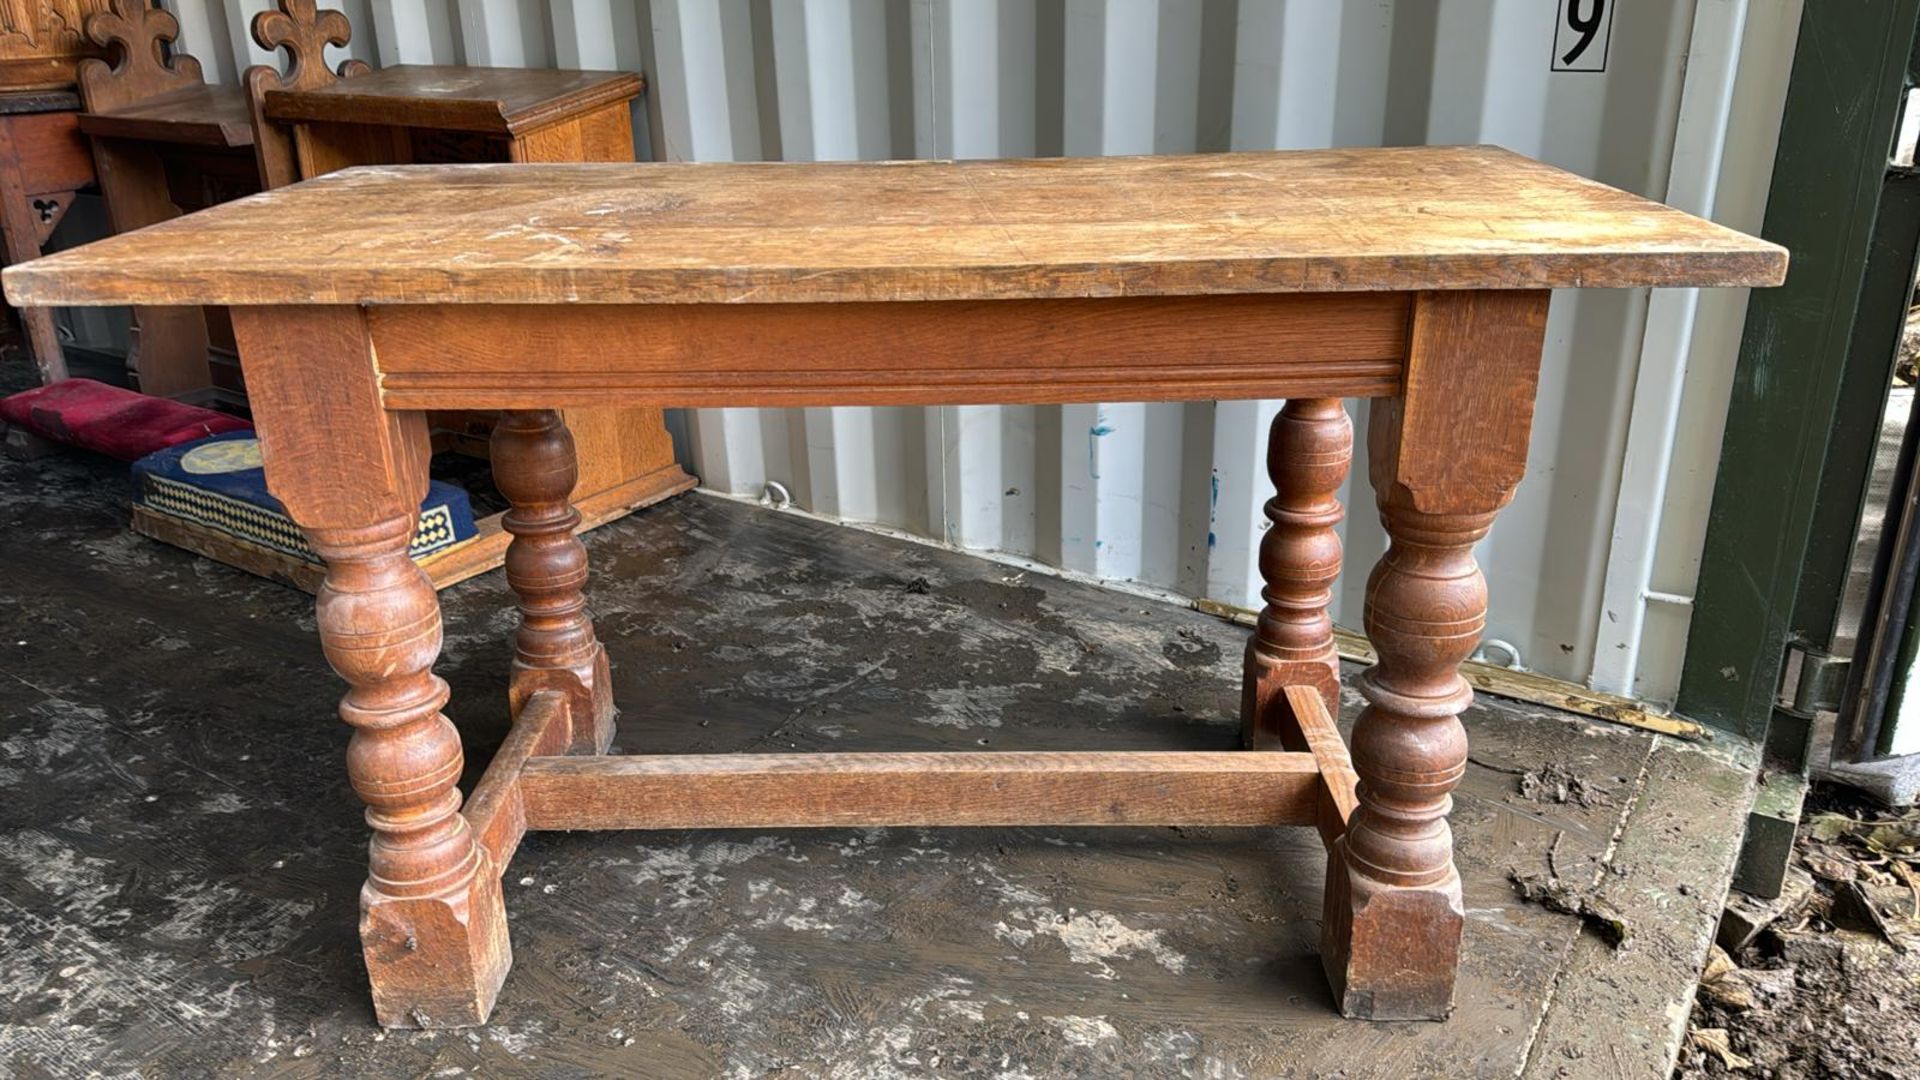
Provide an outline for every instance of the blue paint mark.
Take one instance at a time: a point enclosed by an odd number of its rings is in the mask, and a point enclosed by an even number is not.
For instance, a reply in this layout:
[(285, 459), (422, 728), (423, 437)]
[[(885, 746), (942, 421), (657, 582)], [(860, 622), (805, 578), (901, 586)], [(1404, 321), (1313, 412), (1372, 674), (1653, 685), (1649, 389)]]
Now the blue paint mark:
[(1088, 472), (1091, 479), (1096, 481), (1100, 478), (1097, 446), (1097, 440), (1113, 432), (1114, 428), (1106, 423), (1103, 419), (1099, 419), (1089, 430)]
[(1217, 535), (1210, 530), (1207, 537), (1207, 546), (1210, 551), (1217, 546)]

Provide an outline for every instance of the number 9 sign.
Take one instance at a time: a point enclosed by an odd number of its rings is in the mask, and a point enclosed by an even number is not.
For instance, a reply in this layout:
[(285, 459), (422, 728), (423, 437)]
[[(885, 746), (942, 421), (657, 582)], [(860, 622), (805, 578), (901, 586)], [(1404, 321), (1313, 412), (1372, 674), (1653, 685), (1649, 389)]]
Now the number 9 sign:
[(1559, 0), (1559, 9), (1554, 38), (1551, 70), (1558, 72), (1605, 72), (1614, 4), (1611, 0)]

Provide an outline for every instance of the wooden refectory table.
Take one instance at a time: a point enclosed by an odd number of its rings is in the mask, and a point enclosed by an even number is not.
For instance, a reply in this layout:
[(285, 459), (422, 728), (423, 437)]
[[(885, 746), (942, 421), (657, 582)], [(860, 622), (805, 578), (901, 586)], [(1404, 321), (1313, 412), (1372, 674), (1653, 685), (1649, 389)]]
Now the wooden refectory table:
[[(1329, 850), (1323, 959), (1343, 1011), (1367, 1018), (1442, 1018), (1450, 1009), (1464, 913), (1446, 816), (1468, 752), (1458, 715), (1472, 695), (1457, 669), (1480, 638), (1487, 595), (1471, 551), (1522, 479), (1551, 288), (1769, 285), (1784, 279), (1781, 248), (1493, 147), (951, 163), (430, 166), (353, 168), (5, 270), (6, 295), (17, 305), (219, 304), (232, 306), (270, 485), (328, 563), (317, 619), (327, 658), (347, 683), (348, 769), (373, 831), (360, 927), (380, 1023), (437, 1028), (484, 1022), (511, 962), (500, 877), (526, 829), (1055, 824), (1315, 825)], [(574, 446), (558, 409), (589, 406), (795, 406), (1024, 403), (1287, 398), (1270, 432), (1271, 524), (1259, 546), (1265, 606), (1246, 652), (1242, 718), (1247, 751), (613, 756), (607, 659), (586, 611), (587, 554), (576, 535)], [(512, 645), (511, 734), (462, 808), (462, 747), (433, 667), (443, 635), (436, 594), (406, 551), (425, 483), (426, 409), (504, 409), (492, 446), (497, 484), (511, 502), (506, 573), (522, 614)], [(1369, 578), (1364, 623), (1380, 660), (1363, 675), (1350, 755), (1334, 725), (1339, 679), (1328, 610), (1352, 435), (1342, 398), (1370, 398), (1370, 479), (1391, 546)]]

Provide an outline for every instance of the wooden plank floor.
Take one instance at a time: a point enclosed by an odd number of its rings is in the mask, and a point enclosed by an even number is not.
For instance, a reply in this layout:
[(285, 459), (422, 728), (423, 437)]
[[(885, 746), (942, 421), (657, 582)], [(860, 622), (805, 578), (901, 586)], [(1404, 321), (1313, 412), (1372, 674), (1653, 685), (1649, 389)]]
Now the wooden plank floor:
[[(1316, 954), (1323, 856), (1312, 829), (1092, 828), (543, 834), (529, 836), (505, 879), (517, 963), (486, 1031), (382, 1034), (373, 1027), (353, 930), (365, 832), (339, 763), (348, 732), (331, 714), (338, 691), (314, 642), (309, 598), (130, 535), (119, 468), (63, 456), (36, 463), (0, 463), (0, 997), (0, 1075), (266, 1075), (787, 1076), (1586, 1076), (1662, 1077), (1737, 838), (1746, 787), (1730, 767), (1682, 745), (1529, 707), (1485, 700), (1467, 719), (1476, 746), (1455, 817), (1470, 917), (1458, 1012), (1448, 1024), (1363, 1024), (1334, 1017)], [(948, 553), (699, 496), (685, 496), (591, 534), (595, 605), (623, 710), (617, 745), (628, 752), (1231, 748), (1243, 630), (1208, 617)], [(469, 739), (469, 785), (503, 734), (509, 608), (497, 571), (445, 592), (451, 713)], [(1634, 861), (1607, 874), (1641, 924), (1631, 963), (1584, 939), (1573, 920), (1516, 901), (1507, 869), (1542, 870), (1557, 836), (1559, 865), (1593, 873), (1617, 836)], [(1513, 772), (1552, 761), (1568, 765), (1610, 792), (1594, 807), (1522, 800)], [(1552, 1022), (1550, 1001), (1577, 1001), (1580, 1014)]]

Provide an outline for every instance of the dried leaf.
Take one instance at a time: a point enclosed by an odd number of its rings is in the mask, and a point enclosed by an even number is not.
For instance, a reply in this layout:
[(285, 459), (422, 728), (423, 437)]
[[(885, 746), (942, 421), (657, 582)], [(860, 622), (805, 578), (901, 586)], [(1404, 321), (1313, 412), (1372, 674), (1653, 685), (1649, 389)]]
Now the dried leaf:
[(1751, 1067), (1753, 1062), (1733, 1051), (1727, 1030), (1722, 1028), (1704, 1028), (1690, 1030), (1689, 1038), (1697, 1047), (1715, 1054), (1728, 1069), (1737, 1070)]
[(1824, 842), (1832, 842), (1852, 833), (1856, 828), (1863, 827), (1868, 824), (1832, 811), (1813, 814), (1802, 828), (1810, 838)]
[(1912, 870), (1905, 862), (1894, 861), (1889, 864), (1892, 871), (1909, 889), (1913, 897), (1913, 904), (1909, 920), (1920, 922), (1920, 874)]
[(1920, 848), (1920, 823), (1899, 821), (1876, 825), (1865, 833), (1865, 842), (1873, 850), (1886, 852), (1912, 852)]
[(1700, 987), (1700, 993), (1712, 1001), (1726, 1008), (1738, 1011), (1746, 1011), (1755, 1007), (1756, 1001), (1751, 990), (1744, 981), (1736, 978), (1725, 978), (1714, 982), (1703, 982)]
[(1857, 873), (1855, 865), (1850, 861), (1822, 853), (1809, 852), (1804, 855), (1803, 860), (1808, 870), (1817, 877), (1836, 883), (1852, 881)]
[(1737, 969), (1737, 965), (1726, 951), (1716, 944), (1711, 946), (1709, 956), (1700, 980), (1704, 984), (1712, 984)]

